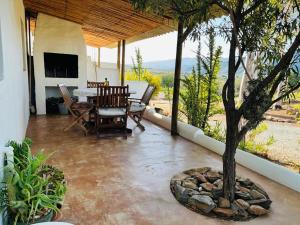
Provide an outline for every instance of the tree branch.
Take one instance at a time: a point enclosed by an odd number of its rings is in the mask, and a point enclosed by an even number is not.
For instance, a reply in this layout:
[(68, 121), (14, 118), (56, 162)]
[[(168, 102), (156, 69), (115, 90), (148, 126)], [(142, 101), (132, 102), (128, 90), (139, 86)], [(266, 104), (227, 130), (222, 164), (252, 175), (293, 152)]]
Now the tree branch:
[[(265, 79), (260, 82), (256, 87), (249, 95), (247, 98), (247, 99), (251, 99), (255, 97), (256, 93), (260, 90), (264, 89), (276, 78), (277, 74), (281, 72), (284, 69), (288, 67), (295, 53), (300, 45), (300, 30), (295, 39), (294, 41), (288, 50), (282, 57), (275, 67), (274, 68)], [(247, 103), (248, 105), (248, 100), (247, 100), (243, 102), (240, 108), (240, 110), (244, 110), (243, 109)]]
[(279, 97), (272, 101), (271, 107), (274, 103), (275, 103), (281, 100), (289, 95), (293, 92), (297, 90), (299, 87), (300, 89), (300, 82), (288, 91)]
[(243, 17), (247, 15), (255, 10), (257, 9), (255, 8), (257, 8), (264, 2), (266, 2), (266, 0), (257, 0), (254, 4), (242, 13), (242, 15)]
[(195, 25), (190, 24), (189, 26), (188, 24), (188, 26), (184, 32), (182, 38), (182, 42), (184, 42), (187, 38), (189, 35), (193, 30), (195, 26)]

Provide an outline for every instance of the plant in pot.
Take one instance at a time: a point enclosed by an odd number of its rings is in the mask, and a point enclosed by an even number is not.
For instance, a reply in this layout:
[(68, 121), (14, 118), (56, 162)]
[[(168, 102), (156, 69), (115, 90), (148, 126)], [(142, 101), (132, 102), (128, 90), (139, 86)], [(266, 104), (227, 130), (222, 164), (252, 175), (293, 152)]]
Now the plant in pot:
[(8, 163), (4, 168), (4, 184), (0, 190), (0, 206), (4, 213), (6, 224), (23, 225), (34, 224), (34, 223), (51, 221), (54, 213), (58, 213), (62, 204), (66, 190), (66, 186), (63, 172), (52, 166), (44, 164), (48, 157), (42, 152), (32, 155), (30, 150), (31, 142), (29, 139), (25, 139), (22, 144), (12, 141), (8, 144), (14, 148), (14, 163)]

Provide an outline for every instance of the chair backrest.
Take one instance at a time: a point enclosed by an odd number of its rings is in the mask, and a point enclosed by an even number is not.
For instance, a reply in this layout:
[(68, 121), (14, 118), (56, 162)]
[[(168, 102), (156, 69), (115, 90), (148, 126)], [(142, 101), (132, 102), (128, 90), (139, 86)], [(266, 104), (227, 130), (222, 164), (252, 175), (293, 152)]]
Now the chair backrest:
[(145, 92), (144, 93), (143, 98), (142, 96), (141, 102), (145, 104), (146, 105), (148, 105), (151, 98), (155, 90), (155, 87), (151, 85), (148, 85), (148, 86)]
[(58, 84), (59, 89), (62, 96), (64, 100), (64, 104), (69, 110), (70, 108), (70, 107), (73, 103), (73, 101), (71, 97), (70, 93), (67, 88), (65, 84)]
[(106, 86), (98, 85), (97, 88), (97, 97), (96, 104), (97, 108), (127, 108), (128, 104), (128, 99), (129, 93), (128, 89), (129, 89), (128, 85), (126, 86)]
[(87, 81), (87, 88), (97, 88), (97, 85), (102, 85), (102, 86), (106, 83), (104, 82), (99, 82), (91, 81)]
[(132, 94), (131, 93), (130, 98), (138, 99), (141, 99), (143, 96), (149, 84), (147, 83), (149, 82), (143, 81), (125, 81), (125, 85), (129, 85), (129, 91), (131, 91), (136, 92)]

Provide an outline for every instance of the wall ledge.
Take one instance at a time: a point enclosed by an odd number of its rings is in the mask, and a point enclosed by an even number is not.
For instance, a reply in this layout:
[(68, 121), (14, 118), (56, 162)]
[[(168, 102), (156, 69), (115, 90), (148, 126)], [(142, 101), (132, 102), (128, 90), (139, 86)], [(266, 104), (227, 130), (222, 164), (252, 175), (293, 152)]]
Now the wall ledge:
[[(250, 153), (237, 149), (236, 156), (236, 162), (241, 165), (285, 186), (290, 188), (300, 193), (300, 174), (292, 171), (282, 166), (262, 158)], [(179, 135), (192, 142), (208, 149), (220, 155), (223, 155), (225, 148), (225, 144), (219, 141), (205, 135), (201, 129), (195, 127), (185, 123), (178, 121), (178, 131)], [(170, 130), (171, 124), (171, 118), (162, 115), (155, 112), (154, 108), (147, 107), (144, 117), (151, 122), (168, 130)]]

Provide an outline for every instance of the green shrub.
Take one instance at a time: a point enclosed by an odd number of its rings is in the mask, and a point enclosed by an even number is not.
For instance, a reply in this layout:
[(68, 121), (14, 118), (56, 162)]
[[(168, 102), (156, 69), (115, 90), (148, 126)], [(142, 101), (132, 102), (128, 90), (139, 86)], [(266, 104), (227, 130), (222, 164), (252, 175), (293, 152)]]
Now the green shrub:
[(259, 143), (255, 141), (256, 136), (262, 133), (268, 129), (268, 125), (265, 123), (261, 123), (258, 127), (250, 132), (244, 140), (240, 142), (239, 147), (242, 151), (243, 150), (265, 157), (269, 156), (268, 155), (268, 146), (272, 145), (275, 141), (274, 136), (270, 136), (265, 142), (261, 142)]
[(207, 126), (207, 127), (204, 131), (205, 135), (206, 135), (215, 139), (222, 142), (225, 142), (226, 138), (225, 130), (222, 127), (222, 126), (221, 122), (216, 121), (216, 125), (214, 126)]
[(14, 148), (14, 162), (7, 164), (4, 168), (4, 182), (5, 182), (0, 191), (1, 211), (4, 211), (7, 218), (10, 223), (16, 224), (19, 222), (27, 224), (31, 224), (37, 219), (46, 215), (51, 211), (55, 212), (59, 211), (59, 207), (62, 203), (66, 191), (66, 187), (63, 172), (51, 166), (44, 164), (48, 157), (42, 152), (32, 155), (30, 148), (32, 142), (28, 139), (26, 139), (20, 144), (14, 141), (10, 141), (8, 144)]

